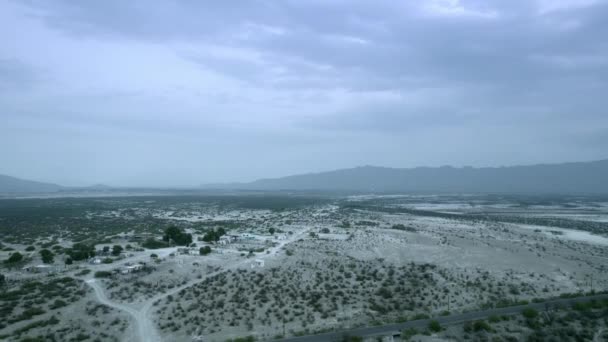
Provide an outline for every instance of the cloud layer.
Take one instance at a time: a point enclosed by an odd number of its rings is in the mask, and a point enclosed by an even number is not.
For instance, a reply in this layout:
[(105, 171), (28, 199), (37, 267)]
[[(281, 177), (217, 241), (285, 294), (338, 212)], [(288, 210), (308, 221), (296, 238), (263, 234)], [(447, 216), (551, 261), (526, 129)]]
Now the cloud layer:
[(608, 3), (604, 1), (457, 1), (283, 1), (217, 2), (181, 1), (154, 3), (147, 1), (30, 1), (0, 1), (0, 146), (0, 173), (70, 184), (102, 182), (118, 185), (186, 185), (224, 181), (237, 181), (368, 164), (402, 167), (425, 165), (501, 165), (605, 158), (608, 147), (608, 99)]

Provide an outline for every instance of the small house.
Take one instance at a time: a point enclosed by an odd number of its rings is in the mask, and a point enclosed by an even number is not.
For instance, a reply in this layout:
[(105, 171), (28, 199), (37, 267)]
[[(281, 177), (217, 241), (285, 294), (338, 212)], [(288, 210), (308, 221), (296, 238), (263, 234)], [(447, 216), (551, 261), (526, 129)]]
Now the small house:
[(122, 268), (121, 273), (123, 274), (134, 273), (139, 271), (143, 269), (144, 265), (140, 264), (136, 264), (134, 265), (126, 266)]
[(92, 264), (97, 265), (102, 263), (102, 259), (98, 257), (93, 257), (89, 259), (89, 263)]
[(57, 267), (52, 265), (48, 265), (40, 264), (42, 265), (28, 266), (24, 267), (23, 270), (27, 272), (34, 273), (54, 273), (58, 271)]

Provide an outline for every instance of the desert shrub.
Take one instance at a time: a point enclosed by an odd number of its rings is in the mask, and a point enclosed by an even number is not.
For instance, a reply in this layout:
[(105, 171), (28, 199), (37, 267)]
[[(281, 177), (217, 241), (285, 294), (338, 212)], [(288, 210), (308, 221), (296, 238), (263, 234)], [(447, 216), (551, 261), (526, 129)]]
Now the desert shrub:
[(522, 311), (522, 315), (527, 319), (534, 319), (538, 316), (538, 312), (534, 309), (532, 308), (527, 308)]
[(74, 275), (79, 276), (83, 276), (88, 274), (92, 271), (89, 269), (84, 269)]
[(111, 277), (112, 273), (108, 271), (96, 271), (94, 275), (95, 278), (107, 278)]
[(157, 249), (169, 247), (169, 244), (163, 241), (157, 240), (153, 238), (148, 238), (148, 239), (144, 241), (141, 245), (145, 248), (150, 249)]
[(416, 228), (415, 230), (414, 228), (409, 226), (405, 226), (404, 224), (395, 224), (391, 226), (391, 229), (407, 231), (412, 232), (416, 232)]
[(490, 325), (486, 322), (482, 320), (478, 320), (473, 323), (473, 329), (475, 332), (484, 331), (492, 331), (492, 329)]
[(492, 315), (488, 318), (489, 322), (493, 323), (497, 323), (501, 321), (501, 318), (499, 316), (495, 315)]
[(123, 250), (122, 246), (118, 245), (114, 245), (112, 248), (112, 250), (111, 254), (114, 256), (119, 256)]
[(18, 252), (15, 252), (11, 254), (8, 259), (4, 261), (7, 264), (15, 264), (23, 260), (23, 256), (22, 254)]
[(43, 263), (49, 264), (54, 262), (54, 254), (50, 251), (47, 249), (43, 249), (38, 253), (40, 253)]
[(439, 332), (442, 330), (441, 326), (439, 322), (435, 320), (431, 320), (428, 325), (428, 329), (432, 332)]
[(56, 309), (66, 306), (67, 306), (67, 303), (65, 301), (58, 299), (57, 298), (50, 306), (49, 304), (49, 308), (53, 310)]
[(207, 255), (211, 253), (211, 248), (208, 246), (204, 246), (199, 249), (199, 254), (202, 255)]
[(411, 328), (406, 329), (401, 332), (401, 338), (405, 340), (409, 340), (412, 337), (418, 334), (418, 330), (415, 328), (411, 327)]

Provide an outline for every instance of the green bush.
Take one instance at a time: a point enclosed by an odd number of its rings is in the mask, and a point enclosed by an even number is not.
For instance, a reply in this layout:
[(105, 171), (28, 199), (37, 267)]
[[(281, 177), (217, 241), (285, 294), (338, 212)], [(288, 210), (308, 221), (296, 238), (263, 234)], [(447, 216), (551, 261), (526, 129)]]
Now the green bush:
[(88, 274), (92, 271), (89, 269), (84, 269), (74, 275), (79, 276), (83, 276)]
[(475, 332), (484, 331), (492, 331), (492, 329), (490, 325), (486, 322), (482, 320), (478, 320), (473, 323), (473, 329)]
[(111, 277), (112, 273), (108, 271), (96, 271), (94, 275), (95, 278), (107, 278)]
[(141, 245), (145, 248), (150, 249), (158, 249), (163, 248), (170, 247), (169, 244), (163, 241), (160, 241), (153, 238), (148, 238), (148, 239), (144, 241)]
[(91, 257), (95, 256), (95, 248), (94, 244), (76, 243), (70, 248), (66, 250), (66, 254), (72, 259), (76, 261), (85, 260)]
[(4, 261), (7, 264), (14, 264), (19, 262), (23, 260), (23, 256), (22, 254), (18, 252), (15, 252), (11, 254), (8, 259)]
[(176, 245), (187, 246), (192, 243), (192, 234), (187, 234), (180, 228), (176, 226), (171, 226), (166, 229), (165, 234), (163, 237), (163, 241), (168, 242), (172, 242), (176, 244)]
[(50, 251), (47, 249), (43, 249), (39, 251), (39, 252), (41, 256), (43, 263), (48, 264), (53, 263), (54, 259), (54, 254)]
[(123, 250), (122, 246), (118, 245), (114, 245), (112, 249), (111, 255), (112, 254), (114, 256), (119, 256)]
[(401, 332), (401, 338), (405, 340), (409, 340), (412, 337), (418, 334), (418, 330), (415, 328), (411, 327), (411, 328), (406, 329)]
[(439, 332), (443, 329), (442, 328), (439, 322), (435, 320), (431, 320), (428, 325), (428, 329), (432, 332)]
[(538, 312), (535, 309), (531, 308), (527, 308), (522, 311), (522, 314), (525, 318), (530, 319), (534, 319), (538, 316)]

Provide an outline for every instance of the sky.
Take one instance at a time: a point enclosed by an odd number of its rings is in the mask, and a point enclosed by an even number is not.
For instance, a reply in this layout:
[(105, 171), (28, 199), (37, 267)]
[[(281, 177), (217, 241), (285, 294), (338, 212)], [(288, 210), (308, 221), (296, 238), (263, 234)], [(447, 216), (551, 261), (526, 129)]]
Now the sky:
[(424, 1), (290, 0), (274, 1), (0, 0), (0, 174), (70, 185), (107, 184), (117, 186), (189, 186), (212, 183), (242, 181), (366, 165), (397, 167), (436, 166), (495, 166), (594, 160), (608, 157), (608, 1), (595, 0), (434, 0)]

